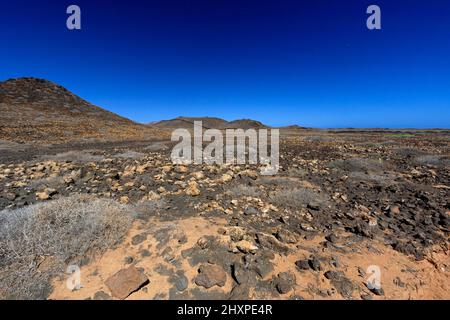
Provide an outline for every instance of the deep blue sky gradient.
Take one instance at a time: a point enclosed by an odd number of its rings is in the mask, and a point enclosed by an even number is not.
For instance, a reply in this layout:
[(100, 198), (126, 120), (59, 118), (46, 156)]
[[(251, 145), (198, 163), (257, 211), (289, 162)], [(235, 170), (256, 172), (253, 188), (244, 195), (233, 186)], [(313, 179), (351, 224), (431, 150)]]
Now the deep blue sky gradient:
[[(41, 77), (59, 83), (90, 102), (140, 122), (146, 122), (180, 116), (218, 116), (226, 119), (253, 118), (271, 125), (296, 124), (315, 127), (433, 127), (450, 128), (450, 0), (317, 0), (313, 1), (217, 0), (105, 1), (0, 0), (0, 80), (25, 76)], [(366, 27), (366, 7), (376, 3), (382, 8), (382, 31), (369, 31)], [(66, 7), (71, 4), (80, 5), (82, 12), (82, 31), (69, 31), (66, 27)]]

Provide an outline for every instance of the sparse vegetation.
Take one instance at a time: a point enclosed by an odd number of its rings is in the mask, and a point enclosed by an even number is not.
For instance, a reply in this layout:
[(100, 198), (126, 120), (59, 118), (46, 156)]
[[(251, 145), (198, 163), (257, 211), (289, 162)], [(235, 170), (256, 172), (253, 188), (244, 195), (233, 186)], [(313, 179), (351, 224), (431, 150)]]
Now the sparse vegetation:
[(330, 167), (335, 169), (340, 170), (351, 172), (378, 172), (383, 171), (388, 169), (388, 163), (380, 159), (358, 158), (352, 158), (345, 160), (340, 160), (332, 161), (329, 165)]
[(125, 234), (131, 223), (131, 214), (126, 207), (108, 199), (98, 199), (85, 195), (76, 195), (66, 198), (62, 198), (51, 202), (34, 205), (14, 210), (5, 210), (0, 213), (0, 267), (2, 271), (0, 275), (0, 293), (4, 298), (25, 299), (39, 299), (46, 298), (51, 289), (49, 283), (50, 279), (63, 273), (68, 264), (80, 264), (88, 258), (102, 253), (116, 244)]
[(305, 207), (309, 204), (313, 203), (318, 205), (322, 207), (328, 205), (327, 198), (322, 194), (316, 192), (312, 190), (304, 188), (295, 188), (291, 189), (280, 189), (273, 193), (270, 197), (270, 201), (274, 204), (281, 207), (289, 207), (293, 209)]
[(79, 163), (99, 162), (105, 159), (104, 158), (104, 157), (100, 155), (96, 155), (88, 151), (84, 150), (82, 151), (70, 151), (62, 153), (59, 153), (55, 155), (47, 155), (43, 157), (42, 156), (42, 160), (61, 161), (67, 161)]
[(233, 187), (228, 190), (228, 193), (234, 197), (240, 197), (244, 196), (253, 197), (260, 197), (261, 195), (261, 191), (258, 187), (240, 184), (240, 185), (233, 186)]
[(114, 155), (115, 158), (135, 159), (139, 159), (144, 157), (145, 155), (145, 154), (138, 152), (130, 150), (127, 150), (127, 151)]

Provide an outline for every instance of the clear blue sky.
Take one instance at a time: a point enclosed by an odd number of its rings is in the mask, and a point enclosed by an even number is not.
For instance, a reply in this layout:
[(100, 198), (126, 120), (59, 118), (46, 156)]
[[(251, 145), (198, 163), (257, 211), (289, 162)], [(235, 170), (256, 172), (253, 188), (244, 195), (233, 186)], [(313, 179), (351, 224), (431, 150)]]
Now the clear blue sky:
[[(271, 125), (296, 124), (315, 127), (431, 127), (450, 128), (450, 0), (318, 0), (312, 1), (217, 0), (105, 1), (0, 0), (0, 81), (13, 77), (31, 76), (45, 78), (62, 85), (90, 102), (140, 122), (146, 122), (180, 116), (218, 116), (226, 119), (253, 118)], [(80, 5), (82, 12), (82, 31), (69, 31), (66, 27), (66, 7), (71, 4)], [(366, 27), (366, 7), (377, 3), (382, 9), (382, 31), (369, 31)]]

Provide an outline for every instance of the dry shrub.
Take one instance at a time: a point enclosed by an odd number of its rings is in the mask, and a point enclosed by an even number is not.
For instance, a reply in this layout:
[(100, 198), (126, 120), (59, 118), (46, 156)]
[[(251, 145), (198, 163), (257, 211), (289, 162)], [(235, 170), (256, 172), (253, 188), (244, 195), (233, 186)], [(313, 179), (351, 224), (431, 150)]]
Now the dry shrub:
[(427, 166), (427, 165), (436, 166), (449, 166), (450, 164), (450, 158), (444, 156), (438, 155), (424, 155), (416, 157), (415, 156), (414, 163)]
[(258, 187), (246, 185), (244, 184), (240, 184), (230, 188), (227, 192), (229, 194), (233, 197), (244, 197), (244, 196), (257, 198), (261, 197), (262, 192), (261, 191)]
[(152, 152), (159, 151), (163, 151), (168, 149), (169, 148), (165, 143), (161, 142), (155, 142), (144, 148), (144, 150)]
[(34, 179), (29, 182), (29, 187), (35, 189), (42, 189), (46, 187), (53, 188), (57, 189), (58, 188), (65, 185), (64, 181), (62, 176), (58, 176), (54, 177), (50, 177)]
[(304, 188), (298, 188), (288, 189), (284, 188), (277, 191), (270, 195), (270, 201), (277, 206), (293, 208), (294, 209), (304, 207), (311, 203), (318, 204), (321, 208), (329, 205), (328, 198), (324, 194), (318, 193), (310, 189)]
[(140, 159), (145, 157), (145, 154), (138, 152), (130, 150), (127, 150), (127, 151), (113, 155), (115, 156), (112, 157), (116, 158), (133, 159)]
[(134, 217), (141, 220), (147, 221), (152, 217), (159, 214), (162, 210), (166, 208), (168, 205), (167, 201), (162, 198), (161, 199), (149, 200), (142, 200), (135, 204), (134, 209)]
[[(49, 283), (52, 278), (63, 273), (69, 264), (80, 264), (91, 257), (102, 253), (119, 242), (130, 226), (132, 221), (131, 214), (127, 208), (109, 199), (98, 199), (85, 195), (77, 195), (45, 203), (38, 204), (14, 210), (5, 210), (0, 213), (0, 293), (4, 298), (25, 299), (44, 299), (50, 294), (51, 288)], [(45, 259), (45, 270), (40, 269), (40, 264)]]
[(345, 160), (338, 160), (332, 161), (329, 165), (331, 168), (343, 171), (352, 172), (380, 172), (388, 169), (390, 164), (380, 159), (358, 158), (352, 158)]
[(425, 152), (421, 150), (416, 148), (405, 147), (403, 148), (398, 148), (394, 150), (394, 154), (395, 154), (398, 156), (405, 158), (423, 155), (424, 153)]
[(64, 162), (68, 161), (77, 163), (81, 163), (100, 162), (104, 160), (104, 157), (100, 155), (96, 155), (91, 153), (91, 152), (83, 150), (78, 150), (80, 151), (70, 151), (53, 155), (46, 155), (40, 158), (43, 160), (47, 160), (59, 162)]
[(260, 183), (266, 186), (272, 187), (276, 187), (291, 188), (300, 187), (300, 180), (296, 177), (301, 177), (300, 172), (298, 176), (291, 175), (293, 176), (263, 176), (259, 179), (259, 183)]

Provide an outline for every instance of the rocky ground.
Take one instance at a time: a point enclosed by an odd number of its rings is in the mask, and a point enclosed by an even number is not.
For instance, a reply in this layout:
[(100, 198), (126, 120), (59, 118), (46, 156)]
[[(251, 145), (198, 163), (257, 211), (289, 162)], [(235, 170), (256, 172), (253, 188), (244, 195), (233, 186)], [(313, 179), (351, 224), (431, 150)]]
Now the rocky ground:
[[(297, 130), (283, 134), (281, 145), (281, 169), (276, 176), (261, 176), (256, 165), (173, 165), (169, 159), (171, 143), (163, 141), (78, 145), (37, 146), (4, 142), (0, 148), (0, 219), (25, 208), (39, 208), (43, 213), (51, 204), (80, 194), (93, 199), (108, 199), (109, 206), (130, 212), (129, 225), (114, 246), (98, 250), (89, 247), (80, 255), (61, 256), (59, 251), (44, 250), (24, 256), (5, 231), (0, 228), (0, 278), (5, 285), (0, 287), (1, 298), (100, 299), (448, 299), (450, 262), (448, 257), (450, 210), (450, 137), (449, 131), (407, 132), (328, 132)], [(52, 269), (55, 258), (65, 265), (76, 264), (81, 266), (81, 288), (67, 290), (65, 268)], [(45, 280), (49, 284), (22, 295), (20, 286), (30, 286), (39, 274), (40, 278), (49, 270), (53, 270)], [(370, 287), (373, 271), (380, 276), (381, 288)], [(66, 223), (59, 218), (49, 223), (49, 227)], [(25, 270), (20, 283), (14, 280), (19, 270)], [(31, 235), (18, 234), (17, 240)]]

